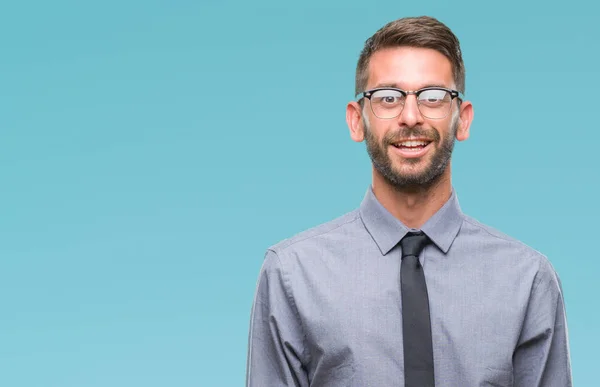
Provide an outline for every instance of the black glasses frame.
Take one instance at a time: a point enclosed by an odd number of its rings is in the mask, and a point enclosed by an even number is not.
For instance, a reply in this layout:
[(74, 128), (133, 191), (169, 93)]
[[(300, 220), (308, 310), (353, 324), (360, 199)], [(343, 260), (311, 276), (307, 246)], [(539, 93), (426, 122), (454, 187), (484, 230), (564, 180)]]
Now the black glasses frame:
[[(373, 94), (374, 93), (381, 90), (390, 90), (399, 92), (406, 97), (409, 95), (415, 95), (417, 98), (417, 104), (420, 105), (418, 97), (423, 92), (429, 90), (442, 90), (447, 92), (450, 94), (451, 100), (458, 99), (459, 103), (462, 101), (461, 93), (459, 91), (443, 87), (434, 86), (430, 86), (413, 91), (409, 91), (397, 88), (391, 87), (383, 87), (371, 89), (358, 94), (357, 95), (357, 102), (364, 98), (370, 100)], [(392, 119), (397, 117), (401, 114), (401, 110), (397, 116), (384, 119)], [(444, 119), (447, 115), (446, 116), (436, 119)], [(370, 109), (373, 110), (372, 104)], [(372, 114), (375, 114), (374, 110)]]
[(361, 97), (356, 100), (358, 101), (363, 98), (370, 99), (373, 93), (377, 91), (384, 90), (391, 90), (399, 92), (405, 96), (413, 94), (417, 97), (423, 92), (429, 90), (443, 90), (450, 93), (451, 99), (457, 98), (462, 101), (461, 94), (459, 91), (447, 88), (434, 86), (430, 86), (413, 91), (402, 90), (402, 89), (391, 87), (382, 87), (368, 90), (359, 94), (355, 97)]

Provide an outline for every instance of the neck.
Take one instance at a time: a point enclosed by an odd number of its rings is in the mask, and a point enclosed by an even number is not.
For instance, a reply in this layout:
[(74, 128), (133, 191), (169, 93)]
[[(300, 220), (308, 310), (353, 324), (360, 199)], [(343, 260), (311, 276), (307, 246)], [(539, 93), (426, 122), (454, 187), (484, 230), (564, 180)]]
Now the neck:
[(422, 227), (430, 217), (434, 215), (447, 201), (450, 197), (452, 191), (450, 165), (448, 165), (445, 171), (431, 184), (427, 186), (413, 187), (405, 187), (401, 188), (393, 186), (388, 182), (374, 169), (372, 183), (374, 193), (378, 201), (395, 217), (408, 227), (418, 229)]

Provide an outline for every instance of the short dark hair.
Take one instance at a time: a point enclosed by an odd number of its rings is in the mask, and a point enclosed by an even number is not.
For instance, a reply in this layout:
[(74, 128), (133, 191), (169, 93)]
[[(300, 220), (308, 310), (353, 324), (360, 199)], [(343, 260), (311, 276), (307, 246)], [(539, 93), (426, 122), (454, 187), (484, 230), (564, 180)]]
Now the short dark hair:
[(364, 91), (368, 81), (368, 67), (371, 56), (380, 49), (405, 46), (410, 47), (435, 49), (450, 60), (457, 90), (464, 94), (465, 90), (465, 70), (458, 38), (447, 26), (436, 19), (428, 16), (400, 18), (385, 25), (366, 41), (363, 49), (360, 54), (356, 69), (355, 88), (355, 95)]

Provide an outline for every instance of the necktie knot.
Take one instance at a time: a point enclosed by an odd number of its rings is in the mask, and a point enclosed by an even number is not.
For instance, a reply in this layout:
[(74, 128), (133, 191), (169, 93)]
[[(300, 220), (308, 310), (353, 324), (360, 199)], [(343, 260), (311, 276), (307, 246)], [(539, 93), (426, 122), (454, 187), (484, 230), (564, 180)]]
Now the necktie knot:
[(426, 234), (421, 231), (416, 232), (410, 232), (405, 235), (400, 242), (402, 253), (402, 258), (409, 256), (413, 256), (418, 257), (420, 253), (426, 245), (431, 242), (429, 238)]

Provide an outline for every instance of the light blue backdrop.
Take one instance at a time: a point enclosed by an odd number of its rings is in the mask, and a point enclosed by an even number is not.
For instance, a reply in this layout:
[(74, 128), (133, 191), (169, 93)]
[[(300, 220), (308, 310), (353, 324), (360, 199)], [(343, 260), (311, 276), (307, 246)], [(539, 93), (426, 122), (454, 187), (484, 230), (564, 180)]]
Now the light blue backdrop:
[(398, 17), (430, 14), (448, 24), (460, 38), (467, 67), (467, 96), (476, 106), (471, 139), (455, 147), (454, 180), (464, 212), (546, 253), (560, 274), (566, 295), (575, 383), (579, 386), (595, 386), (600, 326), (597, 231), (600, 191), (598, 170), (600, 69), (598, 10), (592, 2), (486, 2), (324, 1), (282, 2), (122, 1), (86, 2), (61, 0), (5, 2), (0, 7), (0, 386), (13, 387), (241, 386), (244, 380), (249, 312), (265, 248), (281, 239), (356, 208), (370, 183), (370, 164), (363, 145), (350, 141), (345, 122), (345, 104), (353, 95), (354, 66), (364, 40), (385, 23)]

